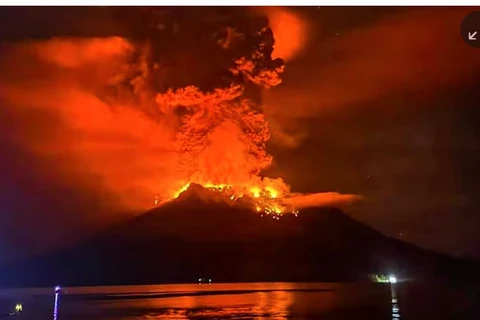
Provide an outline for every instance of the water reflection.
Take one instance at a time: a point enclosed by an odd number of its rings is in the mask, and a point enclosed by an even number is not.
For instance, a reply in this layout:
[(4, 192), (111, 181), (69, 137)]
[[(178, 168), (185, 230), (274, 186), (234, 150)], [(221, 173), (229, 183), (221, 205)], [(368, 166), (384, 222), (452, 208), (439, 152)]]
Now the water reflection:
[(54, 305), (53, 312), (53, 320), (58, 320), (58, 312), (59, 296), (59, 292), (57, 291), (55, 291)]
[(392, 283), (391, 286), (391, 308), (392, 320), (400, 319), (400, 310), (397, 298), (396, 291), (396, 285)]
[[(237, 319), (313, 319), (327, 314), (335, 319), (349, 319), (360, 312), (365, 315), (376, 313), (369, 306), (374, 301), (378, 301), (387, 294), (385, 286), (363, 286), (332, 284), (292, 284), (288, 283), (276, 284), (214, 284), (206, 286), (200, 285), (173, 285), (145, 287), (92, 288), (69, 288), (67, 292), (54, 292), (53, 320), (104, 320), (109, 319), (114, 320), (179, 319), (218, 319), (222, 318)], [(400, 313), (394, 285), (390, 286), (391, 319), (400, 319)], [(50, 316), (30, 318), (26, 320), (41, 320), (51, 318), (52, 312)], [(385, 311), (385, 304), (376, 307)], [(52, 310), (51, 301), (47, 309)], [(62, 293), (62, 306), (59, 306)], [(59, 316), (59, 307), (63, 314)]]
[(262, 319), (274, 317), (276, 319), (287, 319), (290, 313), (290, 308), (294, 302), (294, 292), (288, 290), (296, 289), (292, 284), (287, 284), (279, 288), (274, 288), (277, 286), (267, 286), (266, 291), (256, 291), (254, 287), (253, 290), (239, 291), (234, 289), (241, 286), (222, 286), (222, 290), (218, 290), (218, 286), (211, 285), (212, 290), (199, 294), (201, 288), (196, 287), (192, 288), (185, 286), (184, 289), (190, 289), (184, 291), (181, 296), (162, 298), (148, 298), (144, 300), (133, 299), (129, 301), (125, 300), (121, 301), (122, 307), (124, 308), (131, 304), (132, 308), (140, 308), (146, 313), (153, 317), (157, 317), (175, 319), (195, 319), (218, 318), (228, 317), (231, 318), (243, 318)]
[(254, 319), (262, 319), (267, 316), (271, 317), (275, 317), (277, 319), (286, 319), (290, 313), (289, 309), (292, 305), (294, 301), (294, 296), (293, 292), (289, 291), (277, 291), (275, 292), (259, 292), (255, 294), (255, 298), (254, 300), (256, 303), (252, 306), (251, 306), (253, 313), (258, 317)]

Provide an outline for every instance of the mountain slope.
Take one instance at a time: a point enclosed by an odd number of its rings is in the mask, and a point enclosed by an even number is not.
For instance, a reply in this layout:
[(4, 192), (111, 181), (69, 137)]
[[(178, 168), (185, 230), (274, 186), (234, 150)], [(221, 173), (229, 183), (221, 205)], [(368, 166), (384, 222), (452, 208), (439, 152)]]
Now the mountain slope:
[(262, 217), (238, 206), (233, 207), (213, 193), (194, 185), (177, 199), (150, 211), (139, 217), (112, 229), (74, 248), (7, 267), (1, 270), (0, 284), (38, 286), (61, 284), (68, 285), (145, 284), (149, 283), (194, 282), (200, 277), (212, 278), (215, 282), (234, 281), (347, 281), (364, 279), (372, 272), (392, 272), (403, 277), (424, 279), (449, 276), (460, 268), (470, 274), (470, 264), (458, 262), (446, 256), (423, 250), (412, 245), (388, 238), (370, 228), (355, 221), (337, 209), (331, 208), (313, 208), (302, 211), (298, 217), (288, 215), (277, 221), (268, 216)]

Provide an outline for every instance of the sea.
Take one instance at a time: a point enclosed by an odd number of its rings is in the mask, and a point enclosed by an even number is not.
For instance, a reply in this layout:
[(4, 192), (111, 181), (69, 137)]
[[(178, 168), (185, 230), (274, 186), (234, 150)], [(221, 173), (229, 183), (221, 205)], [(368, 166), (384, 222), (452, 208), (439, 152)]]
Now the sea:
[(22, 305), (23, 312), (9, 318), (32, 320), (121, 320), (174, 319), (344, 319), (352, 320), (367, 319), (371, 320), (380, 319), (480, 319), (478, 288), (464, 288), (434, 284), (408, 282), (392, 284), (360, 283), (231, 283), (155, 285), (138, 286), (78, 287), (66, 287), (56, 293), (54, 288), (33, 288), (0, 290), (0, 297)]

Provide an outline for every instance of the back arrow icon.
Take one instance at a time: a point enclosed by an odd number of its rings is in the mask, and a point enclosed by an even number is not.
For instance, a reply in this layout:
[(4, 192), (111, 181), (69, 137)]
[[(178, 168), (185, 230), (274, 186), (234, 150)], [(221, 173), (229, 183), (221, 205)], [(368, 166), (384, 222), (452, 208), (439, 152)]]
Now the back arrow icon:
[(472, 33), (468, 32), (468, 39), (471, 41), (475, 41), (476, 39), (477, 31), (476, 31)]

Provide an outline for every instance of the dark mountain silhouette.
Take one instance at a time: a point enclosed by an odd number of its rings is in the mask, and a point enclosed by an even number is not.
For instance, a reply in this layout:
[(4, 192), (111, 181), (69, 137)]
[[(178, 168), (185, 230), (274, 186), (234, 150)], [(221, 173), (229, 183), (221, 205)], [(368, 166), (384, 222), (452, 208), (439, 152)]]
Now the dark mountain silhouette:
[(253, 281), (350, 281), (367, 279), (369, 273), (393, 273), (402, 278), (429, 279), (445, 279), (464, 278), (473, 273), (477, 265), (425, 250), (388, 237), (354, 220), (336, 208), (314, 208), (303, 210), (298, 217), (287, 215), (279, 220), (266, 216), (262, 217), (240, 206), (231, 206), (216, 193), (193, 185), (178, 198), (128, 222), (113, 228), (76, 247), (49, 255), (5, 267), (1, 271), (0, 284), (6, 286), (94, 285), (194, 282), (201, 277), (212, 278), (214, 282)]

